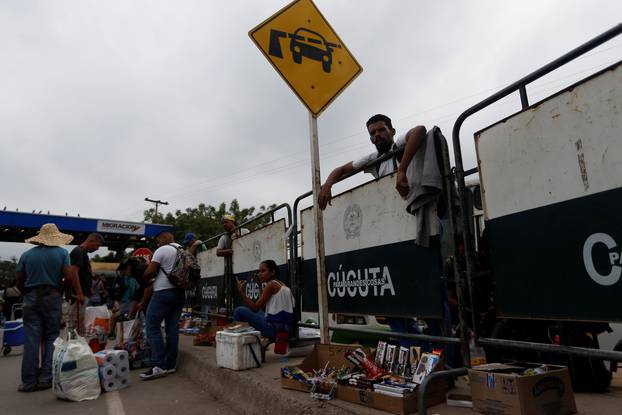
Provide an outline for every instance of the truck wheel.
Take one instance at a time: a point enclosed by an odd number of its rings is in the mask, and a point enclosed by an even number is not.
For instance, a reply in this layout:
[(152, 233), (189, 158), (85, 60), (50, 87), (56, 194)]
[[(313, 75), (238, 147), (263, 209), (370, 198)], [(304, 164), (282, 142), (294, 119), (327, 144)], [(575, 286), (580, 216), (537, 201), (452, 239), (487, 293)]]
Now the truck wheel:
[[(618, 364), (620, 364), (620, 362), (612, 361), (610, 361), (610, 371), (613, 375), (614, 372), (617, 372)], [(621, 338), (616, 344), (613, 349), (613, 351), (622, 351), (622, 340)]]

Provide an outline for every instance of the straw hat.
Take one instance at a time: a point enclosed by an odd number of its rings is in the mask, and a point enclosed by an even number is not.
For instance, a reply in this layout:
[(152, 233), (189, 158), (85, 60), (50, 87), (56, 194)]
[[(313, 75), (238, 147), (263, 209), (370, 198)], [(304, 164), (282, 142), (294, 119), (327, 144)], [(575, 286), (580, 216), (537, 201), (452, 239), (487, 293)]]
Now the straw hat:
[(27, 239), (24, 241), (27, 243), (39, 244), (49, 246), (60, 246), (69, 244), (73, 239), (72, 235), (65, 234), (60, 232), (57, 227), (54, 223), (47, 223), (42, 226), (37, 235)]
[(235, 217), (233, 215), (229, 214), (224, 214), (222, 218), (223, 221), (227, 220), (235, 223), (236, 221)]

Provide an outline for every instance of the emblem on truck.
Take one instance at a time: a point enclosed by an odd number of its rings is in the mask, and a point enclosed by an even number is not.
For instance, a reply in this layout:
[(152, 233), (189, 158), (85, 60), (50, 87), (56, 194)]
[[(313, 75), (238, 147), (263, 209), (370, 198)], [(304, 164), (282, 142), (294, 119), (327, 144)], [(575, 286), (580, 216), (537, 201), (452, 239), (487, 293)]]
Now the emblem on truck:
[(362, 210), (358, 204), (352, 204), (347, 207), (344, 213), (343, 224), (345, 234), (347, 239), (351, 239), (360, 237), (360, 234), (362, 222)]
[(257, 261), (261, 261), (262, 257), (262, 253), (261, 242), (258, 240), (256, 240), (253, 245), (253, 255), (255, 260)]

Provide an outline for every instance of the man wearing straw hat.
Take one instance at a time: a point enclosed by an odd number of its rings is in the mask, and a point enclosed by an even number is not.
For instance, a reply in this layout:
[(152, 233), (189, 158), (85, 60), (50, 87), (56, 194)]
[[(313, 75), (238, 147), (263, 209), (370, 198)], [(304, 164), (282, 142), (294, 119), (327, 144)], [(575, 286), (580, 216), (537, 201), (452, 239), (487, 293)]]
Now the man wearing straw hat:
[[(49, 223), (43, 225), (36, 236), (26, 239), (25, 242), (37, 245), (21, 255), (16, 270), (17, 285), (24, 294), (23, 316), (25, 340), (21, 372), (22, 384), (17, 388), (21, 392), (30, 392), (52, 388), (52, 367), (53, 343), (60, 333), (61, 307), (61, 289), (63, 277), (72, 283), (77, 295), (77, 302), (82, 303), (84, 299), (79, 282), (71, 273), (69, 255), (62, 246), (72, 242), (73, 236), (60, 232), (55, 224)], [(40, 366), (39, 361), (40, 352), (42, 357)]]

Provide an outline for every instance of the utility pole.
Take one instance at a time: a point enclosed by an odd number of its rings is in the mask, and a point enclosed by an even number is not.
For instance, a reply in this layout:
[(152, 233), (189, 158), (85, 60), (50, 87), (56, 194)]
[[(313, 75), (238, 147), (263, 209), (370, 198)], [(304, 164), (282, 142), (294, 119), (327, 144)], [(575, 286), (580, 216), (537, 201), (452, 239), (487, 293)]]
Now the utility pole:
[(149, 199), (147, 196), (144, 200), (155, 204), (155, 216), (154, 216), (157, 220), (158, 214), (158, 207), (160, 204), (164, 205), (168, 205), (168, 202), (166, 201), (157, 200)]

